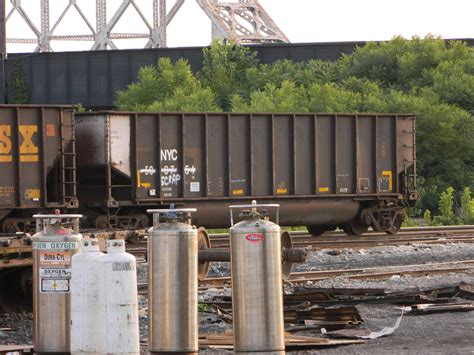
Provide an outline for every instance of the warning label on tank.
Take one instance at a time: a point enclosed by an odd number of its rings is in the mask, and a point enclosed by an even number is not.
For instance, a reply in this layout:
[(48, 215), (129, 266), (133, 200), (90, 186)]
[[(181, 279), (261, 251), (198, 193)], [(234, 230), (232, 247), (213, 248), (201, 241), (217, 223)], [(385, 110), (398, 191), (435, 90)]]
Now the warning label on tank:
[(70, 280), (68, 279), (41, 279), (40, 282), (40, 291), (44, 293), (66, 293), (70, 291)]
[(112, 270), (115, 271), (134, 271), (135, 269), (133, 264), (129, 262), (114, 262), (116, 263), (112, 263)]
[(41, 267), (69, 267), (71, 263), (71, 252), (65, 251), (43, 251), (39, 253), (39, 263)]

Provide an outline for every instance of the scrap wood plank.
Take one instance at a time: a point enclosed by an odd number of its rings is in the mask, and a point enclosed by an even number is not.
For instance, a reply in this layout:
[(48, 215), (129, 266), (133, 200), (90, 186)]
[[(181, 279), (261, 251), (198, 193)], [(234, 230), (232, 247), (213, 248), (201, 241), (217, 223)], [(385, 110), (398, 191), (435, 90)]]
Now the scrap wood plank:
[[(365, 341), (361, 340), (333, 339), (322, 338), (303, 336), (298, 336), (287, 333), (285, 333), (285, 346), (289, 348), (296, 347), (315, 347), (339, 345), (356, 344), (364, 343)], [(206, 334), (200, 335), (199, 343), (201, 347), (212, 348), (233, 349), (233, 335), (231, 331), (229, 331), (223, 334)]]

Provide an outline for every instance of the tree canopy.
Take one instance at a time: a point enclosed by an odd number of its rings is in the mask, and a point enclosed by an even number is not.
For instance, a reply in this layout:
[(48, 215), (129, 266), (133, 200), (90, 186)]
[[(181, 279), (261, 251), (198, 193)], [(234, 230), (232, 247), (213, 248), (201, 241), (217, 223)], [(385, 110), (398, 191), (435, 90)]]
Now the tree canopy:
[(419, 185), (422, 193), (422, 206), (436, 212), (440, 194), (451, 185), (456, 192), (468, 188), (474, 192), (474, 49), (459, 41), (447, 42), (439, 38), (430, 36), (408, 40), (398, 37), (390, 41), (378, 43), (374, 42), (358, 48), (350, 55), (346, 55), (336, 62), (313, 60), (302, 62), (283, 60), (270, 64), (260, 64), (254, 52), (246, 47), (216, 42), (204, 50), (203, 66), (200, 72), (194, 74), (186, 60), (180, 60), (173, 64), (168, 58), (161, 58), (157, 65), (141, 68), (136, 82), (117, 94), (117, 107), (122, 110), (167, 111), (301, 112), (413, 112), (417, 114), (417, 146)]

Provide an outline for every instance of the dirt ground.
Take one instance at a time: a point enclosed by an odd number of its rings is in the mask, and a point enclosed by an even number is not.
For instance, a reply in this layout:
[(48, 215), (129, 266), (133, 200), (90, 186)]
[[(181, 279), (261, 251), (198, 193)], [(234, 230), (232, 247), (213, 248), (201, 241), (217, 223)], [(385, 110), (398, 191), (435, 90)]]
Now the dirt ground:
[[(469, 312), (456, 312), (420, 315), (405, 314), (399, 327), (392, 335), (368, 341), (364, 344), (344, 346), (301, 352), (287, 352), (294, 354), (308, 354), (312, 353), (335, 354), (474, 354), (474, 311)], [(310, 252), (310, 257), (307, 263), (296, 268), (298, 271), (309, 270), (336, 269), (390, 265), (422, 264), (458, 260), (474, 259), (474, 244), (449, 244), (447, 245), (420, 245), (376, 248), (359, 251), (347, 249), (336, 255), (327, 250), (318, 250)], [(422, 277), (396, 276), (386, 280), (350, 280), (340, 277), (315, 283), (309, 282), (302, 287), (308, 288), (384, 288), (388, 290), (421, 290), (439, 287), (456, 286), (462, 281), (474, 286), (474, 271)], [(32, 342), (32, 313), (0, 314), (0, 328), (11, 328), (0, 330), (0, 344), (16, 343), (23, 344)], [(360, 326), (376, 331), (388, 326), (393, 326), (401, 312), (394, 304), (360, 304), (356, 306), (365, 322)], [(200, 333), (222, 332), (231, 327), (212, 313), (200, 313)], [(140, 296), (140, 329), (143, 346), (143, 353), (146, 353), (147, 330), (146, 297)], [(200, 301), (208, 300), (217, 295), (230, 295), (231, 289), (211, 289), (199, 294)], [(228, 265), (222, 263), (213, 266), (212, 273), (215, 277), (228, 274)], [(139, 266), (139, 282), (146, 281), (146, 264)], [(285, 284), (285, 293), (291, 293), (296, 285)], [(321, 336), (320, 331), (314, 331), (312, 335)], [(207, 351), (204, 353), (222, 353), (222, 351)]]

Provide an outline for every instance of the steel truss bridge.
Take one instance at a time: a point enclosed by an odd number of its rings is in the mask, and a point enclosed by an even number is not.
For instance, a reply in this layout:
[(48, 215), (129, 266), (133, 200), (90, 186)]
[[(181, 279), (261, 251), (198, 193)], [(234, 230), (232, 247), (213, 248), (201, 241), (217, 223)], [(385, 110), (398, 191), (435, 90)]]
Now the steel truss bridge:
[[(52, 52), (51, 42), (56, 41), (88, 41), (92, 42), (91, 50), (117, 49), (116, 41), (122, 39), (147, 39), (145, 48), (162, 48), (167, 46), (167, 29), (170, 24), (186, 0), (148, 0), (140, 3), (136, 0), (118, 0), (119, 5), (113, 13), (107, 13), (107, 0), (95, 0), (95, 19), (87, 15), (86, 6), (77, 0), (67, 0), (58, 18), (51, 22), (50, 10), (54, 3), (56, 12), (59, 5), (56, 0), (1, 0), (4, 2), (9, 1), (11, 4), (5, 14), (6, 26), (11, 28), (20, 21), (24, 22), (32, 33), (31, 38), (15, 37), (15, 33), (6, 32), (6, 43), (36, 44), (35, 52)], [(257, 0), (239, 0), (229, 1), (207, 0), (195, 0), (211, 20), (212, 26), (212, 37), (231, 40), (239, 44), (289, 43), (288, 39)], [(117, 27), (126, 20), (124, 14), (128, 11), (135, 11), (148, 31), (141, 33), (126, 33), (114, 32)], [(79, 34), (59, 34), (58, 28), (72, 17), (88, 29), (87, 33)], [(38, 13), (38, 6), (41, 19), (39, 28), (33, 20), (34, 15)], [(87, 11), (90, 10), (90, 3), (94, 0), (88, 0)]]

